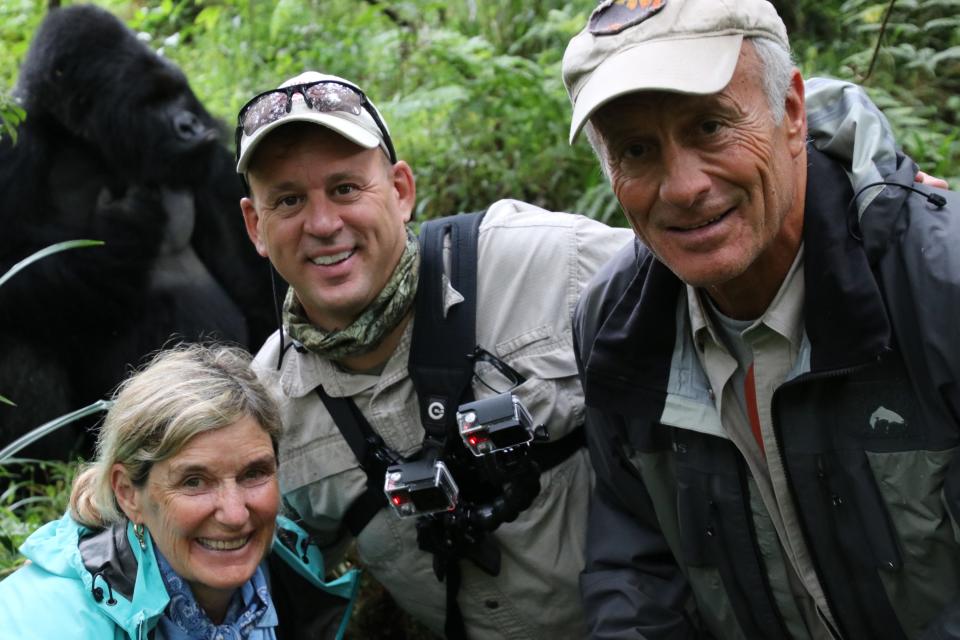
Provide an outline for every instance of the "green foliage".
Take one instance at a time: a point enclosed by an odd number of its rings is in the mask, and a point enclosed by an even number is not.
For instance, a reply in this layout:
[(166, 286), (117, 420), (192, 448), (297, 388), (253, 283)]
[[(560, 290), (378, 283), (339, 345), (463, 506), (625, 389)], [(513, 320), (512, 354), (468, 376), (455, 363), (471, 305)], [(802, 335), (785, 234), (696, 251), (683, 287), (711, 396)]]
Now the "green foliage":
[(13, 102), (13, 100), (7, 95), (0, 93), (0, 138), (9, 137), (15, 142), (17, 138), (17, 127), (23, 120), (25, 116), (24, 110)]
[(41, 16), (36, 10), (36, 2), (29, 0), (4, 0), (0, 5), (0, 60), (0, 139), (7, 137), (16, 139), (17, 125), (23, 120), (24, 112), (10, 99), (10, 92), (17, 69), (29, 43), (29, 37), (33, 32)]
[(0, 4), (0, 44), (0, 76), (3, 80), (0, 84), (0, 94), (7, 94), (6, 88), (12, 86), (12, 80), (15, 76), (28, 47), (30, 38), (43, 16), (43, 4), (34, 0), (3, 0)]
[(560, 60), (567, 41), (583, 24), (594, 0), (529, 2), (517, 0), (449, 2), (433, 0), (414, 2), (361, 2), (357, 0), (236, 0), (210, 3), (187, 0), (166, 0), (140, 3), (100, 2), (125, 20), (145, 41), (183, 68), (195, 92), (214, 114), (230, 125), (246, 98), (308, 68), (355, 79), (377, 104), (389, 124), (400, 156), (412, 164), (418, 181), (418, 220), (460, 211), (480, 209), (502, 197), (525, 199), (549, 208), (573, 210), (585, 195), (615, 222), (617, 208), (585, 143), (571, 147), (566, 143), (569, 104), (560, 79)]
[(806, 74), (831, 75), (864, 84), (872, 98), (886, 113), (904, 150), (926, 171), (950, 180), (955, 188), (960, 184), (960, 144), (955, 133), (960, 117), (960, 0), (847, 0), (830, 3), (834, 8), (832, 18), (837, 33), (832, 40), (821, 41), (802, 33), (793, 37), (794, 50), (801, 53), (801, 63)]
[(61, 516), (68, 506), (70, 486), (78, 469), (78, 463), (69, 463), (19, 459), (0, 464), (0, 554), (0, 580), (23, 564), (24, 559), (16, 550), (36, 528)]

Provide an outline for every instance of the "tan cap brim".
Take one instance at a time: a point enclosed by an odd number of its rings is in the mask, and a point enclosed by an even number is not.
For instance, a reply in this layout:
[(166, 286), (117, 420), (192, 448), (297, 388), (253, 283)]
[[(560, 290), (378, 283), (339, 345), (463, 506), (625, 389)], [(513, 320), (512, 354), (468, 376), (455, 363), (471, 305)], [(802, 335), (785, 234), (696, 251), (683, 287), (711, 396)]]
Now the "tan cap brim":
[(640, 43), (605, 60), (594, 71), (576, 96), (570, 131), (570, 143), (574, 142), (586, 121), (603, 105), (621, 96), (639, 91), (668, 91), (693, 94), (708, 94), (720, 92), (730, 81), (737, 65), (743, 39), (742, 34), (707, 37), (657, 40)]

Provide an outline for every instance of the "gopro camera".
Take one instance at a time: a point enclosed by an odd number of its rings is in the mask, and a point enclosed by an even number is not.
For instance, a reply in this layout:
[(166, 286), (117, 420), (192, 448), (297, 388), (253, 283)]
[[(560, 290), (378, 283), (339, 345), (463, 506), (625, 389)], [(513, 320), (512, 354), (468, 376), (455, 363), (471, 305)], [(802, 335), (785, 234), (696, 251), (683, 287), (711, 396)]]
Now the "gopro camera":
[(456, 507), (459, 493), (458, 487), (444, 462), (433, 457), (428, 459), (401, 463), (388, 467), (385, 476), (384, 491), (391, 506), (400, 518), (411, 517), (452, 510)]
[(522, 445), (528, 444), (535, 436), (535, 429), (530, 414), (519, 399), (510, 392), (459, 406), (457, 417), (460, 435), (466, 447), (476, 456), (481, 456)]

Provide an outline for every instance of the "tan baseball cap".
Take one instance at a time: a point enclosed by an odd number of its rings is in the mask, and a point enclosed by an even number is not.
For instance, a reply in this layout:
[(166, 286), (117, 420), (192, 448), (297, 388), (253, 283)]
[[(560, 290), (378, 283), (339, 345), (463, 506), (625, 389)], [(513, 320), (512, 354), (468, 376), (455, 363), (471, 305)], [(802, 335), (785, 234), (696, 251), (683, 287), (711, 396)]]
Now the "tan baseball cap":
[(617, 97), (637, 91), (658, 90), (697, 94), (719, 93), (729, 82), (736, 67), (743, 38), (761, 36), (775, 41), (790, 49), (785, 26), (771, 3), (766, 0), (605, 0), (593, 12), (586, 27), (569, 42), (562, 63), (563, 80), (574, 106), (569, 141), (574, 142), (584, 124), (597, 109)]

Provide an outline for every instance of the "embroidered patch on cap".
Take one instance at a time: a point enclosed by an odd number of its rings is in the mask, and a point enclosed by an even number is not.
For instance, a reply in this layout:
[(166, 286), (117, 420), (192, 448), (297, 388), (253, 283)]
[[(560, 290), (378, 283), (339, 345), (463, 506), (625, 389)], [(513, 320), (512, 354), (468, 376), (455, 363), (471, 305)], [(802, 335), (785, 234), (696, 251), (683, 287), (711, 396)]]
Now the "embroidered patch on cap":
[(607, 0), (594, 11), (590, 18), (588, 28), (593, 35), (614, 35), (631, 26), (638, 24), (659, 12), (666, 4), (667, 0)]

